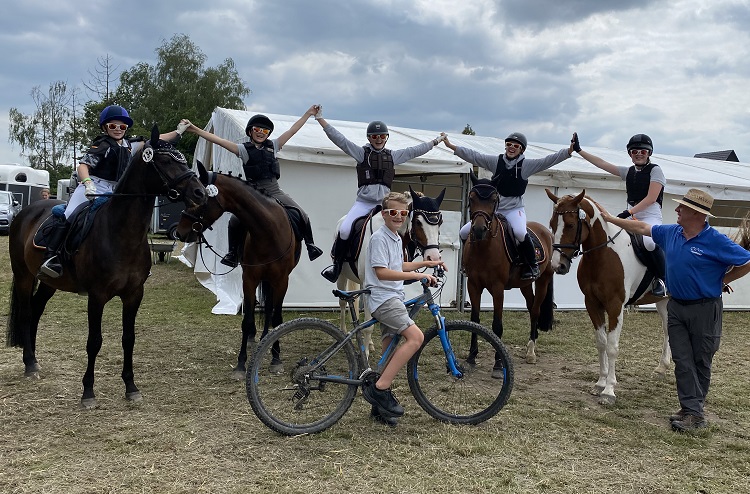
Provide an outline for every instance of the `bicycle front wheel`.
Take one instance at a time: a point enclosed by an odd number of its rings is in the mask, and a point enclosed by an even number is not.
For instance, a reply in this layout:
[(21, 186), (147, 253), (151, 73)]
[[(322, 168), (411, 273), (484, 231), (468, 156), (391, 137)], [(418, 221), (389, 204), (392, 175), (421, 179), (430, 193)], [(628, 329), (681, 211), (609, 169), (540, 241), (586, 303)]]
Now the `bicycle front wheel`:
[(300, 318), (281, 324), (262, 339), (249, 365), (246, 380), (247, 395), (253, 411), (264, 424), (273, 430), (286, 435), (295, 435), (321, 432), (336, 423), (346, 412), (354, 400), (358, 386), (354, 384), (339, 383), (326, 380), (327, 377), (357, 379), (357, 359), (352, 344), (347, 344), (318, 367), (313, 368), (330, 349), (345, 338), (344, 333), (326, 321), (313, 318)]
[(514, 373), (511, 359), (504, 345), (496, 335), (480, 325), (469, 321), (446, 321), (447, 336), (462, 377), (455, 377), (450, 371), (447, 358), (439, 337), (437, 328), (433, 328), (426, 333), (423, 345), (408, 363), (408, 383), (415, 400), (431, 416), (441, 421), (456, 424), (478, 424), (494, 416), (507, 403), (512, 389)]

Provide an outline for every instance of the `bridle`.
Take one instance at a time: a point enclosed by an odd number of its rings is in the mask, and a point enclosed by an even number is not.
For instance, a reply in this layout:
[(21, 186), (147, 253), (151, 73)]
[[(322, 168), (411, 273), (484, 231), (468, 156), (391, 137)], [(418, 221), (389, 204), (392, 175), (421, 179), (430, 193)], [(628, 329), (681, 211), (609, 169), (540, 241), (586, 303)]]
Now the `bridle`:
[(471, 213), (470, 220), (472, 227), (470, 231), (470, 241), (475, 241), (473, 226), (477, 217), (481, 217), (485, 222), (491, 238), (498, 236), (500, 225), (498, 221), (493, 232), (492, 227), (492, 223), (495, 216), (494, 213), (497, 207), (499, 200), (499, 195), (497, 195), (497, 190), (494, 185), (486, 184), (477, 184), (470, 190), (473, 192), (481, 199), (486, 201), (491, 198), (494, 193), (496, 195), (491, 209), (492, 213), (488, 213), (482, 210), (478, 210)]
[[(430, 225), (439, 227), (443, 222), (442, 213), (441, 211), (429, 211), (418, 209), (414, 209), (412, 212), (411, 225), (412, 232), (417, 219), (420, 216)], [(413, 234), (411, 240), (417, 248), (422, 254), (429, 249), (439, 249), (439, 245), (431, 244), (423, 245)]]
[[(553, 250), (559, 252), (561, 256), (568, 260), (569, 263), (579, 256), (599, 249), (613, 243), (623, 230), (621, 229), (612, 237), (608, 236), (606, 241), (587, 250), (584, 250), (582, 244), (582, 235), (584, 224), (591, 231), (591, 226), (588, 220), (587, 214), (582, 208), (578, 207), (574, 210), (556, 211), (553, 214), (560, 216), (570, 213), (574, 213), (577, 217), (576, 234), (573, 243), (561, 244), (552, 244)], [(573, 251), (570, 256), (563, 252), (562, 249), (572, 249)]]

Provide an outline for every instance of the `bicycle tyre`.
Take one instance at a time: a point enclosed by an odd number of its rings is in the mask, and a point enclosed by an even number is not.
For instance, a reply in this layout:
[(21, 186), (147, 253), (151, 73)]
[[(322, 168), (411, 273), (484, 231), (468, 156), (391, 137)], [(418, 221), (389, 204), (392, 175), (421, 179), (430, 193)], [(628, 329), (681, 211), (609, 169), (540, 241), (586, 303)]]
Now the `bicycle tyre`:
[[(301, 318), (283, 323), (264, 337), (252, 357), (246, 376), (246, 387), (248, 399), (255, 414), (270, 429), (285, 435), (311, 434), (320, 432), (334, 425), (347, 411), (355, 398), (358, 386), (353, 384), (336, 383), (328, 381), (323, 383), (306, 375), (305, 368), (321, 352), (344, 339), (346, 335), (330, 322), (314, 318)], [(352, 344), (347, 344), (320, 368), (312, 376), (330, 375), (357, 378), (358, 367), (356, 355)], [(283, 361), (285, 369), (280, 372), (270, 372), (271, 365), (277, 365), (275, 346), (281, 350), (279, 356)]]
[[(407, 378), (411, 392), (418, 404), (431, 416), (440, 421), (455, 424), (479, 424), (496, 415), (507, 403), (513, 387), (514, 371), (509, 353), (499, 338), (481, 325), (468, 321), (446, 321), (446, 332), (464, 377), (457, 379), (448, 371), (447, 360), (435, 326), (426, 333), (423, 345), (408, 363)], [(478, 351), (473, 365), (468, 364), (471, 335), (477, 335)], [(500, 378), (491, 377), (496, 366), (501, 367)]]

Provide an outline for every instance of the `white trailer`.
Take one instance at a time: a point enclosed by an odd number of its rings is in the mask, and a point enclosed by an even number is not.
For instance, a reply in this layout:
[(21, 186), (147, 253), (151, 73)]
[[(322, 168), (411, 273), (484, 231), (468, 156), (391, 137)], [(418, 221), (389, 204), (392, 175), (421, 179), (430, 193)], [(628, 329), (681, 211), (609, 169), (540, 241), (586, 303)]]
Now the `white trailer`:
[(22, 205), (25, 206), (37, 200), (42, 199), (40, 193), (42, 189), (49, 188), (49, 172), (45, 170), (41, 170), (18, 164), (0, 164), (0, 190), (6, 190), (12, 192)]

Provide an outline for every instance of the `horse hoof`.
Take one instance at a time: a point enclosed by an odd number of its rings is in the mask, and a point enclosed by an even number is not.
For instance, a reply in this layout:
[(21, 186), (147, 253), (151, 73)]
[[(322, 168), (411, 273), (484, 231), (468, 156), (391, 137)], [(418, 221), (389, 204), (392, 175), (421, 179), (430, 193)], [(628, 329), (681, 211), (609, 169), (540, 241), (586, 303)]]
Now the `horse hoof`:
[(98, 406), (97, 400), (94, 398), (87, 398), (83, 399), (82, 397), (79, 408), (83, 410), (91, 410), (97, 408)]
[(601, 394), (599, 397), (598, 403), (601, 405), (607, 406), (611, 406), (615, 404), (616, 400), (616, 399), (615, 395), (607, 395)]
[(133, 402), (139, 402), (143, 400), (143, 399), (142, 395), (140, 391), (135, 391), (137, 392), (130, 392), (125, 394), (126, 401), (127, 400)]
[(491, 376), (494, 379), (500, 379), (505, 377), (505, 375), (504, 368), (493, 368), (493, 370)]
[(246, 371), (244, 370), (235, 368), (232, 372), (231, 375), (232, 379), (239, 381), (245, 380), (246, 376)]
[(537, 356), (535, 355), (527, 355), (525, 360), (527, 364), (536, 364), (537, 362)]
[(592, 395), (596, 396), (600, 396), (602, 391), (604, 390), (604, 387), (596, 385), (595, 385), (590, 389), (589, 393)]
[(272, 361), (272, 362), (269, 366), (269, 373), (274, 374), (282, 374), (284, 371), (283, 363), (280, 361)]
[(39, 370), (30, 370), (32, 371), (27, 371), (24, 373), (24, 377), (30, 379), (34, 379), (38, 380), (40, 379), (40, 375), (38, 371)]

